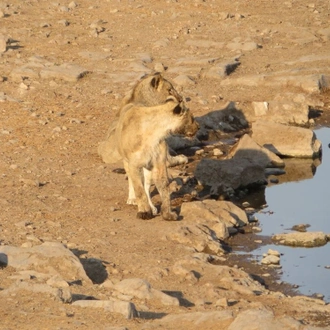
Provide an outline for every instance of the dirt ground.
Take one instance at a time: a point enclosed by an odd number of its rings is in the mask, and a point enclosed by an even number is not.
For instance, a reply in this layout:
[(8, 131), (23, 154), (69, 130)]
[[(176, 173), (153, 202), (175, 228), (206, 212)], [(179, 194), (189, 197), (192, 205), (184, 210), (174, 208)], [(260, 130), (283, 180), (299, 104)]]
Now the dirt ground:
[[(7, 51), (0, 56), (0, 92), (20, 102), (5, 100), (0, 104), (0, 244), (19, 246), (31, 240), (35, 244), (49, 240), (63, 242), (83, 260), (93, 258), (102, 260), (111, 279), (148, 278), (152, 286), (161, 290), (181, 292), (188, 301), (196, 301), (202, 286), (180, 281), (175, 275), (161, 276), (150, 276), (161, 269), (167, 269), (187, 254), (187, 249), (181, 245), (164, 239), (164, 234), (172, 224), (157, 217), (149, 221), (137, 220), (135, 207), (126, 205), (127, 183), (124, 176), (112, 170), (123, 167), (121, 163), (110, 165), (104, 164), (97, 154), (98, 143), (104, 139), (108, 126), (114, 118), (122, 97), (142, 73), (134, 70), (131, 65), (139, 54), (149, 54), (154, 60), (145, 65), (152, 70), (157, 62), (169, 70), (163, 74), (172, 81), (179, 73), (171, 71), (180, 58), (203, 57), (207, 58), (218, 57), (228, 60), (240, 56), (241, 65), (230, 76), (234, 78), (254, 74), (263, 74), (287, 70), (289, 62), (313, 55), (323, 58), (312, 63), (300, 61), (296, 69), (307, 70), (329, 67), (330, 43), (316, 32), (329, 27), (330, 13), (329, 2), (320, 0), (282, 1), (230, 1), (224, 0), (166, 1), (126, 0), (96, 2), (85, 0), (78, 0), (74, 3), (39, 0), (0, 2), (4, 17), (0, 17), (0, 33), (10, 38)], [(108, 326), (125, 326), (130, 329), (138, 329), (147, 321), (165, 314), (185, 311), (212, 310), (210, 305), (173, 307), (155, 306), (144, 314), (145, 318), (127, 321), (119, 315), (100, 312), (96, 310), (78, 310), (43, 296), (23, 293), (0, 302), (1, 329), (104, 329)], [(194, 116), (199, 116), (215, 109), (219, 110), (224, 101), (257, 101), (272, 100), (276, 95), (289, 92), (302, 93), (300, 89), (288, 87), (284, 89), (241, 86), (220, 86), (219, 82), (195, 77), (196, 84), (179, 88)], [(35, 55), (57, 65), (72, 63), (87, 69), (90, 73), (75, 82), (35, 77), (21, 80), (13, 79), (12, 71), (28, 62)], [(225, 44), (236, 40), (256, 42), (260, 47), (250, 51), (239, 51), (226, 48), (189, 46), (184, 42), (191, 40), (209, 40)], [(300, 314), (280, 304), (268, 306), (266, 298), (263, 302), (278, 315), (286, 314), (316, 325), (329, 325), (327, 316)], [(329, 95), (316, 93), (310, 96), (321, 102), (318, 108), (320, 115), (316, 120), (318, 125), (329, 125)], [(81, 294), (102, 297), (102, 288), (76, 288)], [(4, 287), (8, 276), (14, 271), (5, 267), (0, 272), (0, 287)], [(264, 274), (264, 270), (244, 262), (244, 269), (256, 275)], [(272, 276), (266, 283), (270, 289), (280, 290)], [(235, 239), (249, 244), (248, 234), (238, 234)], [(228, 264), (241, 266), (239, 261), (228, 257)], [(291, 288), (281, 288), (287, 293), (294, 294)], [(165, 41), (166, 47), (157, 46), (158, 41)]]

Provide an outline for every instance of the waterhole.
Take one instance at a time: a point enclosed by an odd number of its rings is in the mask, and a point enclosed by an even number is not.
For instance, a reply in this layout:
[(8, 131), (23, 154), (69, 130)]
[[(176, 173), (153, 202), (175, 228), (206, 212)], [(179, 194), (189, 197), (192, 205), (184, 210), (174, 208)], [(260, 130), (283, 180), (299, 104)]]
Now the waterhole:
[[(330, 151), (329, 147), (330, 139), (330, 128), (323, 128), (315, 130), (316, 137), (322, 142), (322, 158), (316, 160), (300, 159), (286, 159), (285, 174), (274, 177), (272, 181), (277, 182), (266, 187), (265, 190), (249, 197), (249, 203), (258, 208), (262, 204), (267, 204), (265, 208), (256, 215), (259, 220), (262, 231), (259, 235), (266, 236), (271, 236), (275, 234), (291, 232), (294, 225), (301, 224), (309, 224), (307, 231), (321, 231), (330, 235)], [(252, 258), (260, 262), (264, 253), (271, 249), (278, 250), (281, 254), (280, 262), (282, 269), (278, 271), (281, 275), (281, 281), (295, 285), (301, 294), (310, 296), (316, 294), (323, 294), (325, 301), (330, 302), (330, 242), (324, 246), (311, 248), (296, 248), (279, 245), (264, 245), (249, 253)]]

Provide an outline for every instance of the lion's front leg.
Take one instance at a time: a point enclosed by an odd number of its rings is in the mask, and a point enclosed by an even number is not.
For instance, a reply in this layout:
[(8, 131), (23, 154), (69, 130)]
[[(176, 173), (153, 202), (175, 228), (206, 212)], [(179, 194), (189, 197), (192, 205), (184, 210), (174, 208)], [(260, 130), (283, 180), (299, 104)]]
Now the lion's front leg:
[(157, 215), (158, 211), (157, 209), (152, 202), (150, 194), (150, 189), (152, 182), (152, 172), (148, 170), (145, 168), (143, 168), (144, 178), (144, 185), (145, 191), (147, 195), (148, 201), (151, 208), (152, 212), (153, 215)]
[(144, 186), (143, 168), (141, 168), (137, 167), (132, 164), (127, 164), (129, 175), (129, 179), (130, 179), (135, 193), (137, 206), (138, 206), (138, 210), (137, 217), (143, 219), (151, 219), (153, 216), (151, 208), (148, 201), (148, 198), (145, 191)]
[(156, 158), (154, 162), (154, 166), (152, 172), (155, 183), (158, 191), (159, 191), (162, 201), (161, 211), (162, 217), (166, 220), (173, 221), (178, 219), (177, 214), (171, 210), (170, 199), (169, 181), (168, 176), (166, 163), (167, 155), (167, 146), (164, 140), (160, 145), (160, 153)]

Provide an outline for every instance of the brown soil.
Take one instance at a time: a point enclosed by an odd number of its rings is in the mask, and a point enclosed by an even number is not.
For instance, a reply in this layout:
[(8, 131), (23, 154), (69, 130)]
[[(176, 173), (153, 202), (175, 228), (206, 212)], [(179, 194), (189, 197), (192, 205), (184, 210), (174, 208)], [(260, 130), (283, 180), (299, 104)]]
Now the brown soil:
[[(281, 71), (287, 68), (286, 62), (313, 54), (329, 55), (329, 43), (319, 38), (312, 42), (301, 43), (293, 41), (293, 34), (305, 29), (312, 33), (329, 25), (329, 5), (323, 1), (293, 1), (183, 1), (99, 1), (78, 0), (76, 7), (67, 12), (60, 9), (69, 4), (44, 1), (12, 1), (3, 9), (6, 17), (0, 18), (0, 32), (10, 37), (9, 50), (0, 57), (0, 92), (23, 102), (0, 102), (0, 240), (1, 244), (20, 246), (27, 241), (42, 242), (50, 239), (64, 243), (84, 261), (93, 258), (101, 260), (106, 268), (108, 277), (114, 279), (147, 277), (153, 287), (168, 291), (180, 292), (188, 302), (198, 298), (201, 287), (181, 281), (174, 275), (162, 276), (150, 276), (169, 268), (188, 253), (186, 248), (176, 243), (163, 240), (163, 234), (172, 225), (158, 217), (146, 222), (136, 219), (136, 207), (126, 205), (127, 183), (124, 176), (112, 170), (123, 167), (121, 163), (110, 165), (104, 164), (97, 154), (97, 145), (102, 140), (123, 96), (129, 88), (127, 81), (114, 81), (112, 74), (123, 72), (132, 74), (132, 84), (138, 75), (128, 67), (138, 53), (149, 53), (155, 60), (147, 66), (153, 68), (154, 63), (160, 62), (171, 69), (179, 58), (196, 56), (210, 58), (220, 55), (224, 60), (234, 58), (237, 54), (227, 49), (189, 47), (183, 43), (190, 38), (210, 40), (227, 43), (238, 37), (244, 40), (250, 39), (261, 44), (262, 48), (242, 53), (240, 65), (232, 77)], [(147, 321), (143, 318), (128, 322), (119, 315), (92, 310), (81, 310), (60, 303), (48, 297), (23, 292), (0, 302), (1, 329), (44, 329), (105, 328), (109, 326), (127, 326), (131, 330), (140, 328)], [(282, 92), (303, 92), (289, 87), (284, 91), (273, 88), (222, 87), (216, 82), (200, 79), (197, 84), (181, 91), (189, 100), (188, 105), (196, 117), (213, 110), (219, 110), (223, 101), (257, 101), (270, 100)], [(37, 78), (18, 81), (11, 78), (12, 70), (25, 64), (30, 57), (36, 55), (58, 64), (70, 62), (88, 69), (91, 73), (75, 83)], [(152, 306), (142, 315), (147, 319), (156, 319), (166, 314), (186, 311), (211, 310), (212, 306), (193, 306), (188, 303), (179, 307)], [(307, 323), (329, 325), (329, 316), (302, 315), (281, 304), (268, 305), (265, 297), (261, 301), (279, 315), (288, 314)], [(329, 94), (325, 93), (312, 96), (324, 102), (317, 109), (316, 125), (330, 125)], [(256, 276), (262, 276), (266, 271), (254, 264), (230, 254), (224, 264), (235, 265)], [(106, 297), (106, 292), (100, 287), (88, 288), (72, 286), (72, 292), (100, 298)], [(252, 234), (238, 234), (227, 243), (250, 246), (253, 242)], [(296, 294), (290, 287), (276, 286), (276, 273), (263, 281), (272, 290), (283, 290), (288, 294)], [(78, 54), (86, 51), (110, 54), (110, 59), (90, 60)], [(15, 271), (8, 267), (0, 270), (0, 287), (5, 289), (7, 278)], [(155, 42), (164, 38), (170, 39), (168, 47), (154, 47)], [(105, 28), (96, 36), (91, 26), (95, 22), (98, 27)], [(94, 272), (94, 281), (99, 284), (105, 278)], [(302, 62), (298, 68), (307, 70), (311, 64)], [(177, 74), (167, 72), (166, 77), (173, 80)], [(320, 61), (312, 64), (324, 68), (324, 62)], [(60, 20), (67, 20), (70, 24), (66, 27)], [(173, 202), (179, 206), (182, 197)], [(232, 14), (223, 20), (223, 13)], [(250, 297), (257, 302), (259, 297)]]

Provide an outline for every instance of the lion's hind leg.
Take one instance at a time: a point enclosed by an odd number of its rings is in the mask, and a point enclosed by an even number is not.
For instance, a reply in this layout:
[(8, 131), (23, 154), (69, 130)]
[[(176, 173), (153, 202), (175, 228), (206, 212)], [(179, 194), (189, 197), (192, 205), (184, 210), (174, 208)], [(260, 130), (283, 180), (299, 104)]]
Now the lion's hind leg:
[(129, 175), (129, 170), (128, 163), (124, 161), (124, 166), (128, 181), (128, 190), (129, 190), (127, 202), (125, 202), (129, 205), (137, 205), (135, 193), (133, 185), (130, 174)]
[(160, 153), (157, 155), (152, 172), (153, 178), (156, 185), (157, 189), (160, 194), (162, 202), (161, 211), (162, 216), (164, 220), (173, 221), (177, 220), (178, 218), (177, 214), (171, 210), (170, 199), (169, 181), (168, 176), (166, 163), (167, 155), (168, 155), (167, 150), (167, 146), (164, 140), (160, 145)]

